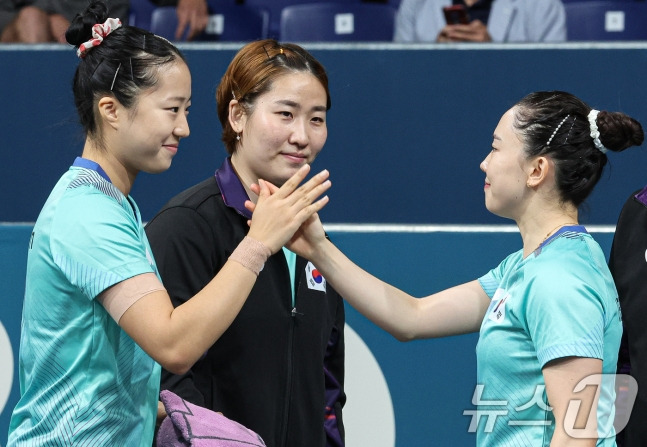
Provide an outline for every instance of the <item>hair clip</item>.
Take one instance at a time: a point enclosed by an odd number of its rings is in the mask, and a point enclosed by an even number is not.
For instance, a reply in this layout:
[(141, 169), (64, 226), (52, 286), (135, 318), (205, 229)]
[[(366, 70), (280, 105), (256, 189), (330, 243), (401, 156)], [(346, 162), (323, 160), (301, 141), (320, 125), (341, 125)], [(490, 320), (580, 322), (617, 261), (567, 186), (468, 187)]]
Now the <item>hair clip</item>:
[(571, 114), (567, 114), (565, 118), (561, 121), (552, 134), (548, 140), (546, 144), (546, 146), (549, 146), (551, 142), (560, 128), (566, 120), (570, 115)]
[(110, 89), (111, 93), (113, 90), (113, 88), (118, 74), (122, 64), (120, 62), (115, 72)]
[(577, 117), (575, 116), (571, 125), (571, 127), (570, 127), (564, 142), (565, 145), (567, 143), (568, 139), (573, 128)]

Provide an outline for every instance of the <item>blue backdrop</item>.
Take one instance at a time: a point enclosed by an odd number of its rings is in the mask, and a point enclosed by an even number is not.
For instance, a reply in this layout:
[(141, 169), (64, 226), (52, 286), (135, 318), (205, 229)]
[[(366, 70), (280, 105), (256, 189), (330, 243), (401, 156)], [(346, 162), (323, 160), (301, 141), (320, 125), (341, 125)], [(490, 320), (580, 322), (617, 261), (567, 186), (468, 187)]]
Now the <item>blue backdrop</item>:
[[(489, 150), (493, 131), (501, 115), (527, 92), (560, 89), (575, 93), (597, 108), (624, 111), (647, 124), (647, 83), (642, 81), (647, 70), (647, 46), (626, 44), (537, 46), (509, 45), (434, 46), (361, 45), (355, 46), (312, 44), (307, 47), (327, 66), (333, 106), (328, 116), (329, 139), (314, 168), (329, 168), (334, 186), (329, 204), (322, 215), (326, 222), (471, 223), (499, 223), (503, 220), (489, 214), (484, 208), (482, 190), (484, 177), (478, 166)], [(4, 190), (0, 221), (33, 221), (55, 181), (81, 150), (83, 141), (75, 113), (70, 87), (77, 60), (73, 49), (58, 45), (51, 47), (0, 47), (0, 96), (3, 106), (0, 112), (0, 181)], [(141, 175), (132, 193), (141, 209), (144, 219), (149, 219), (175, 192), (211, 175), (225, 155), (220, 139), (220, 128), (215, 109), (214, 89), (239, 45), (184, 46), (193, 77), (193, 103), (190, 116), (191, 136), (182, 142), (170, 170), (160, 175)], [(644, 167), (644, 148), (610, 155), (610, 166), (590, 200), (588, 209), (582, 216), (586, 223), (614, 224), (625, 196), (647, 182)]]

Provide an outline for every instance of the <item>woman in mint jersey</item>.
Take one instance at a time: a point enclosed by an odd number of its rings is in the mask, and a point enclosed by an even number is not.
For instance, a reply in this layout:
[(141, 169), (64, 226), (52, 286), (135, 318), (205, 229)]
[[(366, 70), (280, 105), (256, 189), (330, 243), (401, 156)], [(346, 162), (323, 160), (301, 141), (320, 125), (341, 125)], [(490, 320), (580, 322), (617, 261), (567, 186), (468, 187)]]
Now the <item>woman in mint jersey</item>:
[[(483, 161), (485, 205), (490, 212), (517, 222), (524, 246), (476, 280), (418, 299), (381, 281), (354, 264), (325, 237), (317, 216), (306, 222), (289, 248), (309, 259), (351, 305), (401, 341), (480, 332), (477, 348), (477, 383), (473, 398), (472, 422), (479, 447), (615, 446), (613, 377), (622, 330), (617, 292), (601, 248), (578, 222), (578, 208), (590, 194), (602, 174), (608, 155), (642, 143), (644, 136), (641, 124), (623, 113), (594, 110), (579, 99), (565, 92), (538, 92), (527, 95), (503, 115), (494, 131), (491, 151)], [(263, 192), (272, 185), (264, 184), (254, 190)]]
[(279, 197), (263, 195), (257, 200), (262, 214), (253, 217), (248, 237), (236, 246), (220, 273), (187, 304), (174, 309), (158, 275), (136, 203), (129, 194), (138, 172), (159, 173), (168, 169), (182, 139), (190, 135), (187, 117), (191, 99), (191, 75), (182, 54), (168, 41), (143, 30), (121, 25), (120, 20), (108, 18), (105, 4), (95, 1), (82, 13), (76, 16), (67, 32), (67, 41), (76, 47), (80, 60), (73, 82), (74, 99), (86, 136), (82, 154), (55, 185), (35, 224), (29, 246), (25, 297), (23, 310), (19, 366), (21, 397), (11, 417), (8, 446), (84, 446), (88, 445), (152, 446), (159, 399), (160, 366), (180, 374), (188, 370), (216, 340), (243, 304), (266, 258), (280, 249), (305, 219), (325, 205), (327, 198), (317, 199), (329, 186), (325, 171), (298, 188), (309, 169), (299, 169), (285, 184)]

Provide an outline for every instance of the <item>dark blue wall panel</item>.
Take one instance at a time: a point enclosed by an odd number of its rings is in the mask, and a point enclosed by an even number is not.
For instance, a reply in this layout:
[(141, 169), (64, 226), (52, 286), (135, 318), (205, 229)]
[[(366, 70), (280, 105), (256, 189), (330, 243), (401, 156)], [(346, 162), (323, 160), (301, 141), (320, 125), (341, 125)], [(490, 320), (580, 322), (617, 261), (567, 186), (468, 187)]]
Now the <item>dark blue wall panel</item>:
[[(575, 93), (597, 108), (623, 111), (647, 123), (647, 83), (641, 81), (647, 71), (647, 46), (618, 45), (579, 48), (572, 46), (475, 46), (439, 49), (435, 46), (411, 47), (392, 46), (358, 47), (311, 45), (311, 51), (324, 63), (329, 73), (333, 107), (328, 116), (329, 140), (313, 168), (330, 170), (334, 187), (330, 193), (331, 202), (321, 215), (326, 222), (473, 223), (500, 223), (504, 220), (489, 214), (484, 207), (482, 188), (484, 177), (478, 166), (489, 150), (493, 131), (501, 115), (520, 98), (530, 91), (560, 89)], [(3, 106), (0, 111), (0, 177), (4, 192), (0, 221), (33, 221), (56, 180), (82, 148), (82, 139), (73, 104), (70, 86), (77, 60), (73, 50), (60, 46), (37, 49), (0, 49), (0, 96)], [(212, 174), (225, 155), (220, 139), (220, 127), (215, 110), (214, 90), (237, 46), (222, 45), (213, 47), (187, 46), (185, 50), (193, 75), (193, 104), (190, 116), (191, 136), (183, 142), (170, 170), (159, 175), (141, 174), (132, 192), (147, 220), (176, 192)], [(620, 154), (611, 154), (609, 167), (582, 215), (585, 223), (614, 224), (625, 196), (647, 182), (644, 148), (635, 148)]]

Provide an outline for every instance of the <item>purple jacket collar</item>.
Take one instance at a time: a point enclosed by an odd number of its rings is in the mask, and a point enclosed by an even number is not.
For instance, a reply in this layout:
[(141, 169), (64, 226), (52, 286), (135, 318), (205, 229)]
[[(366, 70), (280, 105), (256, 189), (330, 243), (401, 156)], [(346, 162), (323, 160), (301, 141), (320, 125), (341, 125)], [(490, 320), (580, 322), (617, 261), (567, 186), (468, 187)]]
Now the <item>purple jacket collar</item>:
[(641, 203), (646, 206), (647, 206), (647, 185), (646, 187), (636, 194), (635, 193), (635, 198)]
[(235, 209), (238, 213), (251, 220), (252, 215), (250, 211), (245, 208), (244, 204), (249, 198), (246, 191), (236, 173), (231, 162), (231, 158), (227, 157), (219, 169), (215, 173), (215, 177), (223, 198), (224, 203), (228, 206)]

